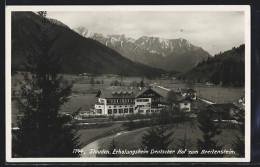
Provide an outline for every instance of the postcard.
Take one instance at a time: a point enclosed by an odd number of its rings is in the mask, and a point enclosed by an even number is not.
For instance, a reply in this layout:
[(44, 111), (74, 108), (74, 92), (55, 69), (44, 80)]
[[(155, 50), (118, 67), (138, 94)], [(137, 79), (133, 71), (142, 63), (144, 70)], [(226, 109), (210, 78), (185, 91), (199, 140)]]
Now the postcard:
[(145, 5), (85, 5), (81, 6), (6, 6), (6, 162), (13, 162), (250, 162), (250, 60), (250, 6), (242, 5)]

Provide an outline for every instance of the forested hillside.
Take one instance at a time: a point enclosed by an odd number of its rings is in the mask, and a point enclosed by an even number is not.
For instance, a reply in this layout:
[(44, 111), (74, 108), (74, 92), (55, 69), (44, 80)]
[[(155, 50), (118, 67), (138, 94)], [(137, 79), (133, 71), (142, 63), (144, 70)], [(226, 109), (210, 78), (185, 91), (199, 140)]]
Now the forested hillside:
[(212, 84), (227, 86), (244, 86), (245, 78), (245, 45), (243, 44), (238, 47), (234, 47), (230, 50), (223, 52), (224, 53), (221, 52), (213, 57), (208, 59), (207, 61), (203, 61), (196, 66), (195, 68), (180, 77), (190, 80), (198, 82), (204, 81), (208, 81), (214, 83)]
[[(108, 74), (114, 74), (126, 76), (159, 76), (166, 71), (161, 69), (155, 68), (139, 63), (134, 62), (124, 57), (112, 49), (95, 40), (83, 37), (70, 29), (65, 25), (56, 20), (49, 19), (48, 24), (49, 28), (48, 35), (48, 42), (52, 43), (49, 50), (53, 56), (59, 63), (61, 65), (60, 70), (61, 73), (72, 73), (77, 74), (81, 73)], [(12, 12), (12, 70), (25, 70), (26, 57), (35, 54), (41, 54), (41, 34), (41, 25), (42, 27), (41, 19), (38, 15), (32, 12)]]

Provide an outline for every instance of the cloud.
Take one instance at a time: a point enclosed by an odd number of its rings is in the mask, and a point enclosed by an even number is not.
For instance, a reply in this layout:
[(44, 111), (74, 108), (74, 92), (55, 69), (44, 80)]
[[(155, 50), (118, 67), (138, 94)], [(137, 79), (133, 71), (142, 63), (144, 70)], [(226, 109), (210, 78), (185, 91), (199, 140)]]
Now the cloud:
[(84, 11), (78, 12), (48, 12), (48, 17), (57, 19), (61, 21), (72, 29), (80, 26), (84, 26), (91, 32), (95, 32), (105, 34), (124, 34), (129, 37), (136, 38), (143, 36), (154, 36), (168, 39), (185, 38), (193, 44), (201, 47), (213, 55), (244, 43), (244, 12), (238, 12), (218, 11), (210, 12), (204, 12), (196, 11), (192, 12), (188, 11), (187, 12), (181, 11)]

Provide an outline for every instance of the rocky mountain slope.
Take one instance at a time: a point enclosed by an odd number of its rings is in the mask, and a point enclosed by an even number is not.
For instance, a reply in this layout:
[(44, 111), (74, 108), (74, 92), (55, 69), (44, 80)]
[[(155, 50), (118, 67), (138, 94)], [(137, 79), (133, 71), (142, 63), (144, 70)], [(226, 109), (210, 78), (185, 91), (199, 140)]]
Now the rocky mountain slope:
[(131, 60), (136, 62), (140, 62), (151, 66), (156, 67), (162, 68), (166, 70), (182, 71), (187, 71), (191, 69), (197, 65), (200, 61), (206, 60), (210, 57), (209, 53), (199, 47), (193, 45), (185, 39), (167, 39), (156, 37), (150, 37), (144, 36), (137, 39), (130, 38), (123, 35), (105, 35), (97, 33), (93, 33), (89, 32), (85, 27), (79, 27), (73, 30), (82, 36), (96, 40), (109, 47), (115, 50), (121, 54), (125, 57)]
[[(52, 54), (58, 60), (61, 65), (60, 73), (73, 73), (77, 74), (82, 73), (109, 74), (114, 74), (128, 76), (153, 76), (160, 75), (165, 72), (164, 70), (152, 67), (132, 61), (124, 57), (117, 52), (95, 40), (83, 37), (70, 29), (62, 23), (56, 20), (49, 20), (47, 23), (50, 28), (47, 35), (48, 37), (48, 41), (52, 43), (51, 45), (49, 54)], [(12, 58), (11, 60), (12, 70), (25, 70), (26, 57), (31, 55), (40, 53), (40, 45), (42, 20), (38, 15), (32, 12), (12, 12), (12, 35), (11, 39), (12, 41)]]

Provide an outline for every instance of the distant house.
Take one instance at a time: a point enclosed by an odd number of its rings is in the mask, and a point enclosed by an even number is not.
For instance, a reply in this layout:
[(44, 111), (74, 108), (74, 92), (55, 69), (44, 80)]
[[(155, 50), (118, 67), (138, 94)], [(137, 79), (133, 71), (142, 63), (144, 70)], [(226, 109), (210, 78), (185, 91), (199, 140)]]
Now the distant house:
[(83, 73), (78, 76), (82, 77), (92, 77), (94, 75), (91, 73)]
[(103, 74), (103, 77), (111, 78), (115, 78), (120, 77), (118, 75), (114, 74)]
[(205, 85), (208, 86), (213, 86), (214, 84), (210, 82), (206, 82)]
[(189, 112), (191, 111), (191, 107), (192, 99), (190, 97), (186, 97), (178, 95), (176, 96), (175, 107), (177, 107), (182, 111)]
[(180, 92), (182, 96), (186, 97), (190, 97), (191, 99), (196, 100), (197, 96), (196, 95), (196, 91), (192, 89), (188, 88), (189, 89), (181, 89), (181, 92)]
[(170, 76), (170, 74), (166, 73), (167, 74), (162, 74), (162, 79), (164, 80), (169, 78)]
[(207, 106), (203, 111), (204, 112), (206, 112), (212, 114), (213, 118), (214, 119), (219, 121), (224, 120), (229, 120), (234, 119), (235, 113), (237, 112), (238, 108), (235, 104), (231, 103), (227, 103), (223, 104), (212, 104)]

